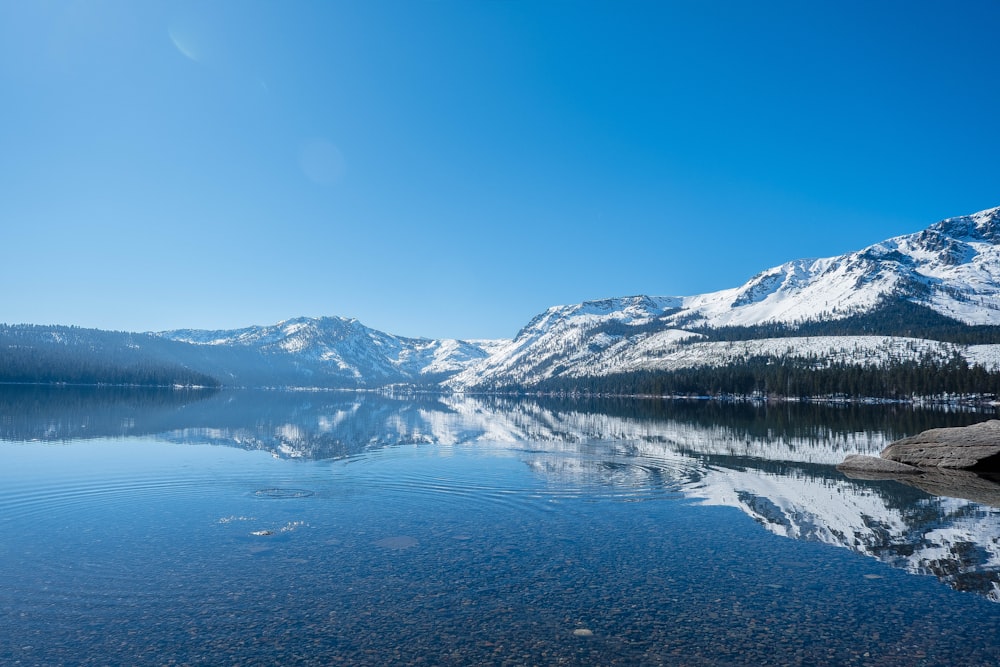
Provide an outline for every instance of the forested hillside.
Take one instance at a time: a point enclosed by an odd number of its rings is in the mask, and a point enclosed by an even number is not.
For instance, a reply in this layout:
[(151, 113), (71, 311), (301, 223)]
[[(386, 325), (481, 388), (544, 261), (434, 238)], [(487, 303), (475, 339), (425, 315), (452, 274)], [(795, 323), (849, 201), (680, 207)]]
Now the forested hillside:
[(786, 337), (876, 335), (918, 338), (967, 345), (1000, 344), (1000, 325), (971, 325), (941, 314), (928, 307), (899, 298), (884, 300), (870, 312), (858, 313), (841, 319), (827, 320), (812, 320), (795, 323), (779, 322), (747, 326), (695, 327), (688, 330), (701, 334), (707, 341), (731, 341)]
[[(1000, 372), (991, 372), (958, 356), (946, 361), (931, 358), (897, 361), (882, 365), (865, 365), (838, 363), (825, 366), (818, 359), (760, 356), (738, 363), (721, 366), (702, 366), (664, 371), (643, 371), (595, 377), (555, 377), (532, 386), (532, 391), (578, 392), (626, 395), (685, 396), (753, 395), (797, 397), (866, 397), (902, 400), (929, 397), (940, 397), (946, 394), (988, 399), (1000, 395)], [(526, 388), (513, 385), (495, 388), (501, 391), (520, 391)]]
[(207, 374), (170, 360), (152, 344), (154, 340), (146, 335), (57, 326), (0, 325), (0, 383), (52, 383), (161, 386), (177, 385), (218, 387), (218, 380)]

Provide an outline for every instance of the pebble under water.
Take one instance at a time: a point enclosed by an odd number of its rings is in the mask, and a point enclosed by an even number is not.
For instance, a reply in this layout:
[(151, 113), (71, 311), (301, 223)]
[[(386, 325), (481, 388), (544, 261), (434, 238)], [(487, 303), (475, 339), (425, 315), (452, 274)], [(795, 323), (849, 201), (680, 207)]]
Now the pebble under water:
[(1000, 604), (852, 551), (816, 541), (780, 537), (734, 507), (708, 506), (685, 490), (702, 473), (678, 459), (610, 455), (597, 446), (539, 451), (537, 443), (420, 444), (382, 448), (334, 460), (285, 460), (261, 452), (140, 437), (54, 443), (0, 443), (0, 567), (0, 665), (983, 665), (1000, 663)]

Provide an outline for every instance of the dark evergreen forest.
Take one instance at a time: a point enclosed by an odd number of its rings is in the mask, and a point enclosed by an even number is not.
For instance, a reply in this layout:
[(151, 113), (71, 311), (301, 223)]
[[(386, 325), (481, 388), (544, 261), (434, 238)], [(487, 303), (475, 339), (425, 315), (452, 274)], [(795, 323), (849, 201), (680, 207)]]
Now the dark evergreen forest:
[[(690, 396), (753, 395), (799, 397), (867, 397), (906, 400), (917, 398), (940, 397), (946, 394), (987, 398), (1000, 395), (1000, 373), (987, 371), (981, 366), (971, 366), (958, 355), (949, 360), (896, 361), (882, 366), (839, 364), (818, 368), (813, 360), (767, 356), (754, 357), (745, 362), (718, 367), (704, 366), (668, 371), (651, 371), (582, 378), (556, 377), (530, 387), (532, 391), (605, 394), (612, 395)], [(517, 386), (495, 387), (498, 391), (522, 391), (529, 388)]]
[[(802, 397), (866, 397), (902, 400), (951, 394), (989, 398), (1000, 395), (1000, 373), (988, 371), (980, 366), (971, 366), (957, 355), (946, 361), (929, 358), (891, 362), (887, 365), (839, 363), (827, 366), (821, 359), (762, 356), (726, 366), (701, 366), (669, 371), (646, 371), (585, 378), (554, 377), (536, 385), (490, 387), (498, 391), (580, 392), (610, 395), (696, 396), (749, 395)], [(909, 337), (961, 344), (1000, 344), (1000, 326), (966, 324), (938, 313), (930, 308), (899, 298), (887, 300), (870, 312), (835, 320), (710, 328), (684, 327), (703, 336), (702, 341), (738, 341), (788, 337), (874, 335)], [(634, 327), (610, 324), (600, 330), (611, 335), (634, 335), (643, 331), (663, 328), (663, 323), (656, 322)]]
[(144, 345), (150, 337), (144, 335), (69, 327), (17, 326), (0, 325), (0, 383), (49, 384), (170, 386), (177, 385), (215, 387), (220, 382), (209, 375), (149, 352)]
[(886, 301), (870, 312), (836, 320), (812, 321), (789, 324), (769, 324), (750, 326), (707, 328), (692, 327), (688, 329), (701, 334), (709, 341), (732, 341), (771, 338), (814, 336), (880, 335), (920, 338), (959, 344), (1000, 344), (1000, 326), (986, 325), (969, 325), (941, 314), (927, 307), (900, 299)]

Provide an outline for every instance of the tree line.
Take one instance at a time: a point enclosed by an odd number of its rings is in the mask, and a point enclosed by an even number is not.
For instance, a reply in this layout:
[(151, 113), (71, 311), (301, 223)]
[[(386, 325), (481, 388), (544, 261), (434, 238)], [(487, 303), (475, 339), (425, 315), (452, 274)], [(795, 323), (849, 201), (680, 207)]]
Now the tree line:
[(905, 400), (951, 395), (993, 397), (1000, 395), (1000, 372), (990, 371), (979, 365), (971, 365), (956, 353), (949, 359), (898, 360), (879, 365), (835, 363), (819, 368), (813, 360), (763, 355), (749, 358), (744, 361), (721, 366), (698, 366), (672, 370), (620, 373), (595, 377), (554, 377), (530, 386), (505, 386), (492, 388), (499, 391), (532, 391), (621, 395), (688, 396), (757, 395), (807, 398), (826, 397), (866, 397)]
[(912, 303), (903, 299), (887, 300), (868, 313), (856, 314), (840, 319), (809, 320), (790, 324), (782, 323), (772, 323), (749, 326), (737, 326), (706, 328), (690, 327), (691, 331), (701, 334), (706, 341), (735, 341), (791, 337), (867, 335), (910, 337), (967, 345), (1000, 343), (1000, 326), (990, 325), (970, 325), (941, 314), (928, 307)]
[(158, 358), (131, 342), (132, 334), (65, 327), (18, 326), (0, 325), (0, 383), (38, 384), (123, 385), (161, 386), (178, 385), (216, 387), (220, 383), (211, 376), (185, 366)]

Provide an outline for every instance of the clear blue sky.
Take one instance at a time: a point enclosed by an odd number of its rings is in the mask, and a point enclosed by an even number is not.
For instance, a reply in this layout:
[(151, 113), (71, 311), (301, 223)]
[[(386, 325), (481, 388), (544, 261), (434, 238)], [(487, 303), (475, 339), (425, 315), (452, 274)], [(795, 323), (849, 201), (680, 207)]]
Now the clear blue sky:
[(1000, 2), (935, 2), (490, 1), (134, 2), (0, 0), (0, 321), (137, 330), (240, 327), (299, 316), (342, 315), (395, 334), (435, 337), (505, 337), (548, 306), (630, 294), (687, 295), (736, 286), (760, 270), (793, 258), (839, 254), (949, 217), (1000, 205)]

